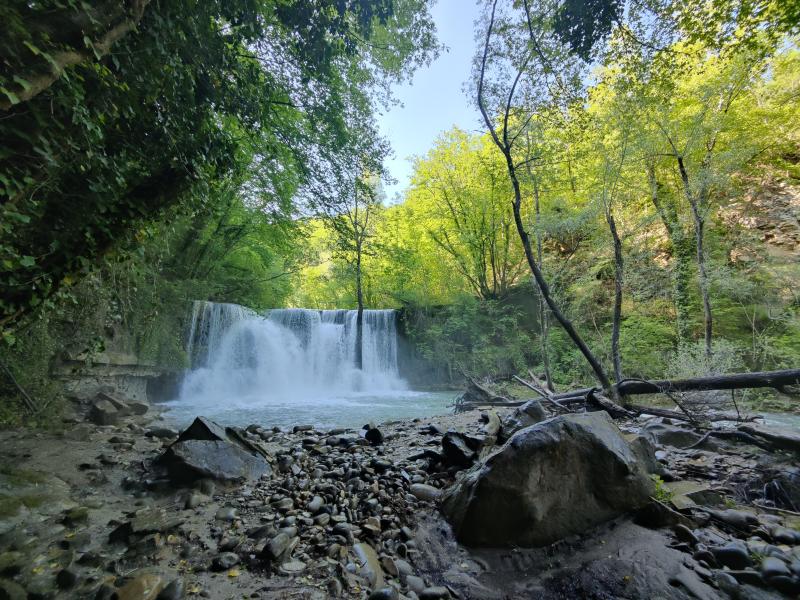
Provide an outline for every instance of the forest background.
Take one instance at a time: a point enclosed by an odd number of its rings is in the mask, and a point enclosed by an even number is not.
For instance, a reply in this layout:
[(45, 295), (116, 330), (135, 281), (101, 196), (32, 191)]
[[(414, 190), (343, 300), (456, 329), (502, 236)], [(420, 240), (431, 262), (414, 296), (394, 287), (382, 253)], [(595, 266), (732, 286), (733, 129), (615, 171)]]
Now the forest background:
[[(12, 3), (0, 15), (13, 35), (3, 41), (0, 251), (3, 278), (1, 358), (18, 385), (55, 408), (61, 388), (51, 376), (54, 365), (68, 358), (89, 364), (113, 340), (122, 340), (141, 361), (174, 370), (188, 367), (183, 345), (192, 299), (233, 302), (259, 310), (276, 307), (356, 308), (360, 286), (365, 307), (401, 309), (404, 331), (439, 383), (460, 383), (465, 375), (500, 378), (532, 371), (558, 388), (592, 382), (592, 370), (547, 309), (532, 278), (515, 226), (507, 164), (490, 136), (452, 129), (416, 160), (411, 184), (400, 204), (387, 205), (381, 194), (386, 143), (375, 133), (374, 112), (390, 100), (390, 88), (439, 52), (427, 5), (423, 0), (250, 2), (150, 3), (139, 0), (109, 18), (76, 2), (54, 2), (48, 18), (34, 27), (30, 6)], [(737, 3), (717, 2), (714, 14), (703, 14), (700, 3), (686, 2), (656, 49), (647, 46), (633, 22), (608, 29), (603, 53), (559, 25), (571, 3), (541, 3), (532, 7), (547, 47), (539, 58), (562, 62), (546, 73), (555, 83), (546, 100), (521, 95), (510, 113), (523, 222), (553, 297), (609, 372), (636, 379), (796, 367), (800, 362), (800, 57), (796, 42), (797, 12), (787, 3), (760, 3), (752, 15), (723, 10)], [(21, 422), (18, 386), (3, 378), (1, 419), (8, 424)], [(511, 5), (498, 54), (513, 53), (517, 30)], [(664, 1), (654, 11), (666, 20), (675, 7)], [(107, 36), (130, 26), (112, 45)]]

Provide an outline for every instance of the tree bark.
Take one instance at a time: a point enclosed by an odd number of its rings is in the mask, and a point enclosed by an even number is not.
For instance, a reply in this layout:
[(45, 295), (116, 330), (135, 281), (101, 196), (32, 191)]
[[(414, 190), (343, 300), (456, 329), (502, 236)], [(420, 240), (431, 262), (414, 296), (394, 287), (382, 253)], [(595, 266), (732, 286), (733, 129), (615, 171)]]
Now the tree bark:
[(677, 154), (676, 158), (686, 197), (690, 205), (693, 219), (696, 249), (696, 258), (698, 266), (698, 279), (704, 314), (704, 337), (706, 358), (710, 359), (712, 355), (712, 338), (713, 320), (709, 294), (709, 289), (704, 248), (704, 233), (705, 219), (700, 206), (698, 200), (692, 192), (690, 187), (688, 175), (682, 156)]
[(524, 225), (521, 214), (522, 193), (511, 151), (513, 143), (508, 136), (508, 125), (513, 97), (519, 80), (527, 66), (527, 58), (518, 72), (509, 92), (503, 118), (502, 136), (501, 140), (484, 104), (483, 89), (486, 65), (496, 11), (497, 0), (493, 3), (483, 51), (477, 94), (478, 107), (485, 123), (495, 144), (504, 156), (513, 191), (512, 205), (515, 224), (524, 249), (526, 259), (541, 293), (551, 312), (589, 364), (594, 374), (604, 391), (615, 393), (603, 367), (588, 347), (571, 322), (561, 311), (550, 293), (549, 287), (540, 270), (532, 250), (530, 239)]
[(606, 209), (606, 219), (613, 239), (614, 249), (615, 277), (615, 294), (612, 319), (612, 333), (611, 346), (613, 363), (616, 383), (623, 381), (621, 354), (620, 349), (620, 333), (623, 292), (623, 268), (624, 266), (621, 240), (619, 236), (611, 206), (607, 204)]
[[(540, 348), (545, 377), (545, 383), (549, 392), (554, 392), (549, 357), (549, 351), (548, 347), (549, 339), (549, 330), (548, 315), (544, 299), (540, 292), (538, 299), (538, 313), (540, 325)], [(541, 213), (538, 180), (530, 166), (530, 162), (526, 160), (528, 175), (532, 182), (533, 188), (534, 208), (536, 232), (536, 254), (539, 267), (543, 272), (543, 247), (542, 234), (539, 228), (541, 221)]]
[(357, 312), (356, 327), (356, 339), (355, 358), (356, 368), (360, 370), (363, 369), (363, 316), (364, 306), (363, 301), (362, 278), (361, 268), (362, 252), (360, 241), (357, 245), (356, 272)]

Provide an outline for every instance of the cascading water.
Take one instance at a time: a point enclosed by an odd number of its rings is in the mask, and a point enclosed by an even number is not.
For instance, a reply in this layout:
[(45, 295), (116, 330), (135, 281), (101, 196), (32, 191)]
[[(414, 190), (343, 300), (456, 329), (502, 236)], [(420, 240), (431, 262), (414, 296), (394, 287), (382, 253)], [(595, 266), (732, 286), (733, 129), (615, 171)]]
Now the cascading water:
[(442, 400), (441, 396), (409, 391), (398, 370), (398, 338), (395, 310), (365, 310), (363, 314), (362, 345), (362, 369), (356, 367), (357, 310), (272, 309), (263, 315), (234, 304), (194, 302), (187, 351), (193, 366), (182, 385), (178, 399), (169, 403), (175, 413), (226, 413), (226, 418), (244, 424), (269, 419), (274, 424), (296, 420), (299, 414), (309, 415), (308, 422), (341, 425), (354, 423), (372, 415), (402, 417), (407, 410), (420, 409), (419, 401)]

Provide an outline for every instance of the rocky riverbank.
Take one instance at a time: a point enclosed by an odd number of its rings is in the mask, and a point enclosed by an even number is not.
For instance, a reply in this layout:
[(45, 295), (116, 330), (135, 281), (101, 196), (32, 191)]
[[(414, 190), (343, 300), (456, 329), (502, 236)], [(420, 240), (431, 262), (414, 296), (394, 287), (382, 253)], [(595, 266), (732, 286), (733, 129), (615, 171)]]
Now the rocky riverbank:
[(283, 431), (258, 423), (245, 429), (225, 428), (201, 418), (183, 433), (171, 430), (149, 406), (102, 396), (86, 406), (59, 433), (2, 432), (0, 440), (0, 598), (118, 598), (122, 600), (190, 598), (641, 598), (795, 598), (800, 590), (800, 481), (791, 434), (782, 436), (786, 449), (757, 447), (759, 437), (704, 436), (660, 419), (613, 423), (604, 412), (551, 418), (537, 402), (516, 409), (371, 425), (361, 430), (318, 431), (304, 424)]

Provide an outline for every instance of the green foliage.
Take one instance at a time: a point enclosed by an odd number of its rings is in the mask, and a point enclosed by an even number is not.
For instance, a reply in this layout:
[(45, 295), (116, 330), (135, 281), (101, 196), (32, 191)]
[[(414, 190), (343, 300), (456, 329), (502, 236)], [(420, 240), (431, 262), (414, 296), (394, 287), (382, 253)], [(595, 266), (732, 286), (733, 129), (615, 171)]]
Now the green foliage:
[(655, 489), (653, 497), (660, 502), (665, 503), (669, 503), (672, 499), (674, 495), (673, 491), (666, 486), (660, 476), (653, 474), (649, 475), (655, 484)]
[(408, 333), (423, 356), (435, 364), (442, 365), (451, 380), (459, 379), (462, 374), (490, 374), (496, 376), (512, 374), (524, 370), (532, 358), (530, 351), (534, 344), (529, 328), (530, 318), (516, 303), (493, 300), (479, 300), (464, 295), (452, 303), (440, 308), (411, 309), (416, 318), (410, 326)]
[[(308, 199), (321, 197), (318, 189), (335, 186), (337, 166), (350, 160), (355, 147), (363, 154), (363, 140), (375, 140), (373, 110), (388, 85), (427, 59), (434, 49), (433, 32), (425, 3), (418, 0), (304, 0), (253, 2), (248, 0), (102, 3), (95, 7), (76, 1), (48, 0), (36, 3), (10, 2), (0, 9), (5, 31), (1, 44), (0, 90), (11, 103), (1, 103), (0, 147), (0, 325), (12, 325), (68, 283), (92, 270), (95, 260), (146, 219), (162, 217), (166, 208), (178, 205), (202, 211), (216, 182), (251, 170), (252, 195), (269, 196), (284, 209), (304, 185), (319, 188), (305, 191)], [(111, 49), (102, 41), (120, 26), (125, 31)], [(372, 34), (387, 43), (379, 47), (369, 42)], [(39, 92), (26, 97), (23, 91), (29, 87)]]

